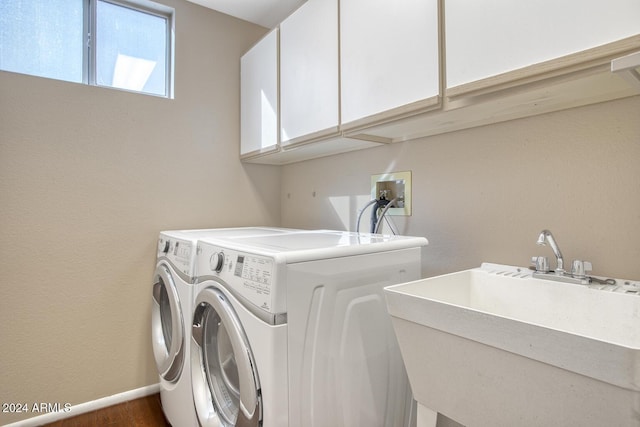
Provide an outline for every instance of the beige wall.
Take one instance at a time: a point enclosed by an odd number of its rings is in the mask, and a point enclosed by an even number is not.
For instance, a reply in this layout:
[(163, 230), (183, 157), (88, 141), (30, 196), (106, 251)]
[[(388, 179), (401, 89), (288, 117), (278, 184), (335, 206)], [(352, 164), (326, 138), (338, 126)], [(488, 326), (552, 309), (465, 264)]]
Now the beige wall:
[[(567, 259), (582, 258), (593, 261), (597, 274), (640, 279), (640, 97), (510, 122), (275, 168), (238, 162), (239, 118), (239, 56), (264, 33), (263, 29), (179, 0), (172, 1), (177, 13), (176, 100), (171, 100), (0, 72), (0, 356), (0, 402), (85, 402), (157, 382), (150, 342), (150, 282), (153, 273), (157, 232), (164, 229), (278, 224), (291, 227), (353, 229), (357, 210), (368, 201), (370, 175), (387, 171), (413, 171), (413, 217), (395, 219), (402, 233), (427, 236), (431, 243), (425, 251), (425, 276), (477, 266), (483, 261), (525, 265), (533, 254), (552, 255), (549, 249), (535, 246), (536, 235), (543, 227), (552, 229)], [(0, 413), (0, 425), (23, 418)]]
[[(535, 245), (539, 231), (547, 227), (553, 232), (567, 262), (577, 258), (592, 261), (595, 274), (640, 280), (640, 97), (633, 98), (514, 121), (285, 166), (282, 171), (282, 226), (294, 227), (354, 229), (357, 212), (369, 199), (370, 176), (377, 173), (410, 170), (413, 175), (413, 216), (407, 218), (393, 217), (403, 234), (426, 236), (431, 242), (425, 251), (424, 274), (429, 276), (478, 266), (482, 261), (527, 266), (532, 255), (547, 255), (555, 266), (552, 250)], [(360, 228), (367, 230), (368, 212)]]
[[(181, 0), (165, 2), (176, 8), (176, 98), (172, 100), (9, 73), (0, 72), (0, 306), (0, 402), (42, 402), (81, 403), (158, 382), (150, 342), (151, 281), (154, 268), (157, 233), (164, 229), (279, 224), (279, 168), (241, 164), (238, 159), (239, 121), (239, 58), (266, 30)], [(0, 425), (23, 418), (0, 413)]]

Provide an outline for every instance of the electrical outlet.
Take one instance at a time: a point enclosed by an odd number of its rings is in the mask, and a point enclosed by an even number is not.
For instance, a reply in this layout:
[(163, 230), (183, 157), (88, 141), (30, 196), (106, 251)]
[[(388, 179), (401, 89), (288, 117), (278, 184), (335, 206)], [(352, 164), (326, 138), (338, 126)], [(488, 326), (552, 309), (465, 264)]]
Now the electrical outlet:
[(383, 197), (390, 201), (396, 198), (398, 199), (391, 208), (387, 211), (387, 215), (408, 216), (412, 215), (411, 194), (411, 171), (404, 171), (402, 172), (396, 172), (380, 174), (371, 176), (371, 197), (377, 199)]

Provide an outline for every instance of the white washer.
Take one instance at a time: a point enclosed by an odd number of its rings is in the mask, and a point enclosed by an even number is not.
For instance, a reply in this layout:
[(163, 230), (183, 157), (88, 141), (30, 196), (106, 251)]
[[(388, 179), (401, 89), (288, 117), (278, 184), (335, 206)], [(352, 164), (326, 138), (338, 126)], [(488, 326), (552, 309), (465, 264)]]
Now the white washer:
[(243, 227), (238, 228), (164, 231), (160, 233), (157, 252), (157, 262), (153, 283), (152, 328), (152, 345), (160, 380), (160, 393), (163, 410), (168, 421), (175, 427), (191, 427), (197, 425), (191, 388), (191, 371), (188, 364), (190, 360), (191, 315), (193, 306), (193, 285), (196, 275), (195, 265), (197, 239), (215, 236), (243, 236), (276, 234), (290, 232), (285, 229), (265, 227)]
[(414, 406), (406, 374), (384, 299), (383, 288), (389, 285), (419, 279), (421, 271), (421, 247), (428, 243), (425, 238), (363, 234), (335, 231), (319, 230), (269, 236), (212, 238), (202, 239), (198, 245), (198, 281), (195, 292), (191, 356), (193, 394), (199, 423), (204, 426), (373, 426), (396, 427), (412, 425), (415, 421)]

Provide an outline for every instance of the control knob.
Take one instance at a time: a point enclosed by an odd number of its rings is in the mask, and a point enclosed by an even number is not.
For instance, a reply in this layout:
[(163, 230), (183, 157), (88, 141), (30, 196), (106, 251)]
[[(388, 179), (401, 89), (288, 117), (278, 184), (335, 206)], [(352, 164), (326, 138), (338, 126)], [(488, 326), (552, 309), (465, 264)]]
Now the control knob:
[(547, 257), (541, 256), (534, 256), (531, 260), (532, 264), (535, 268), (536, 273), (537, 272), (541, 272), (548, 273), (550, 270), (548, 259)]
[(574, 260), (572, 264), (572, 275), (573, 277), (582, 279), (586, 278), (588, 273), (592, 271), (592, 266), (591, 262), (579, 260)]
[(210, 266), (211, 270), (218, 273), (222, 270), (224, 262), (224, 253), (222, 252), (215, 252), (211, 255), (210, 260)]

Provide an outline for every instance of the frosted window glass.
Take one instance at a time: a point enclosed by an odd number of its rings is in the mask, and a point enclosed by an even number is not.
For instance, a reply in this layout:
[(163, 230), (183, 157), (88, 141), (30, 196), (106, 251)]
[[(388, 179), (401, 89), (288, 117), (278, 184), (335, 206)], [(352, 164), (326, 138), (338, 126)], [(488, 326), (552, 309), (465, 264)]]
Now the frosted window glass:
[(83, 0), (0, 0), (0, 69), (15, 72), (75, 82), (83, 82)]

